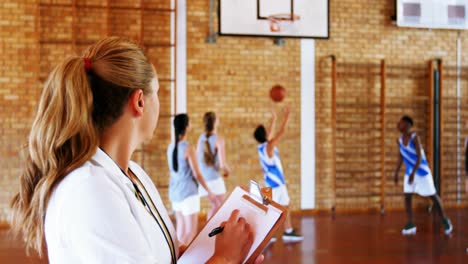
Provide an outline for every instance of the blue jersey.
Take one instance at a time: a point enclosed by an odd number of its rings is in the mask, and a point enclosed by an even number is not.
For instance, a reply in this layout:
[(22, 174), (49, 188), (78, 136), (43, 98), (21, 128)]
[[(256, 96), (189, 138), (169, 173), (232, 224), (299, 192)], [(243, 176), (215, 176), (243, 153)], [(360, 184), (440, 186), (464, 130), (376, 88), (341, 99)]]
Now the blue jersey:
[(280, 158), (279, 153), (277, 148), (275, 146), (273, 157), (270, 158), (267, 153), (267, 146), (268, 142), (258, 145), (258, 150), (260, 162), (264, 173), (264, 179), (267, 186), (273, 188), (278, 187), (285, 184), (284, 174), (283, 173), (283, 169)]
[[(412, 133), (409, 141), (407, 146), (404, 145), (403, 140), (403, 136), (400, 137), (399, 142), (399, 147), (402, 158), (405, 164), (406, 170), (406, 175), (411, 175), (417, 161), (417, 155), (416, 148), (414, 142), (414, 138), (416, 137), (416, 133)], [(424, 151), (421, 146), (421, 161), (419, 166), (414, 175), (422, 177), (432, 174), (431, 173)]]

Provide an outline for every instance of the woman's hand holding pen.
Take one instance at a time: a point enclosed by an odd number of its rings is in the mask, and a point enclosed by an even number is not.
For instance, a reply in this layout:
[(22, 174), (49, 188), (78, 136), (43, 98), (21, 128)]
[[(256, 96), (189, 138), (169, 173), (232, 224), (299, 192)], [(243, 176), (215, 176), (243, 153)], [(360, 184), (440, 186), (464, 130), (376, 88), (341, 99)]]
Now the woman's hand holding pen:
[[(239, 210), (234, 210), (228, 220), (220, 225), (224, 228), (222, 232), (216, 235), (215, 248), (215, 252), (212, 258), (207, 263), (231, 263), (235, 264), (242, 263), (245, 259), (253, 243), (253, 234), (250, 226), (243, 217), (239, 217)], [(263, 262), (264, 256), (260, 255), (255, 262), (256, 264)]]

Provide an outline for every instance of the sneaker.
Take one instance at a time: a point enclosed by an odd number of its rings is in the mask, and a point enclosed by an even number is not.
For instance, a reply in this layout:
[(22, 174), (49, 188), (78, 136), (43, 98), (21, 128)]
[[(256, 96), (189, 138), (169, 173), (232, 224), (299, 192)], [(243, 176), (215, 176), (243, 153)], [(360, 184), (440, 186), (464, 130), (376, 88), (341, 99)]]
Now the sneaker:
[(415, 235), (417, 230), (416, 226), (414, 224), (410, 223), (409, 223), (401, 230), (403, 231), (401, 231), (403, 235)]
[(284, 232), (282, 238), (284, 242), (296, 242), (301, 241), (303, 240), (303, 236), (300, 235), (296, 233), (297, 232), (293, 229), (290, 233)]
[(446, 218), (444, 218), (443, 221), (444, 232), (447, 236), (448, 235), (452, 232), (453, 228), (452, 224), (451, 223), (450, 219)]
[(270, 243), (274, 243), (278, 240), (277, 239), (276, 237), (272, 237), (269, 242)]

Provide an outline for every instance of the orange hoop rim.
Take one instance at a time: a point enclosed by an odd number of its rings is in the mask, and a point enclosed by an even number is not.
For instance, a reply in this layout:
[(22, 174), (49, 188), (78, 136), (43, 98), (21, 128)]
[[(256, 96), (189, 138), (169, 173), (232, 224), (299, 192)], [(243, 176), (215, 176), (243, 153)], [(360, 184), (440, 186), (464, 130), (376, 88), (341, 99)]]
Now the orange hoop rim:
[(266, 18), (271, 21), (291, 21), (293, 22), (297, 20), (300, 20), (300, 15), (293, 14), (287, 13), (283, 13), (279, 14), (276, 14), (270, 15)]
[(267, 17), (270, 25), (270, 31), (273, 32), (280, 32), (285, 31), (284, 26), (292, 25), (296, 20), (300, 20), (300, 16), (298, 15), (293, 14), (289, 13), (285, 13), (281, 14), (274, 14)]

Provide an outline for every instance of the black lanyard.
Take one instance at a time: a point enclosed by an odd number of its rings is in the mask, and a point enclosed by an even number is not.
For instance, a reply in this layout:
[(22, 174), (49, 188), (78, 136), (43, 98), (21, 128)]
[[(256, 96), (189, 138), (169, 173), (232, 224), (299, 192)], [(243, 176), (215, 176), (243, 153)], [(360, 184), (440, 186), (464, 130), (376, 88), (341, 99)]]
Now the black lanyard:
[(172, 259), (172, 263), (175, 264), (177, 263), (176, 253), (175, 250), (175, 246), (172, 238), (167, 227), (158, 210), (154, 204), (144, 186), (135, 174), (132, 172), (139, 183), (144, 190), (146, 194), (150, 200), (152, 206), (156, 212), (158, 219), (156, 216), (153, 212), (153, 211), (150, 205), (146, 200), (145, 197), (138, 187), (138, 185), (129, 178), (133, 185), (135, 189), (135, 194), (138, 200), (140, 200), (144, 207), (146, 207), (151, 215), (158, 225), (163, 233), (166, 241), (168, 245), (171, 252)]
[(136, 197), (148, 211), (151, 215), (158, 225), (161, 231), (164, 235), (166, 241), (171, 252), (172, 264), (176, 264), (177, 262), (175, 247), (173, 240), (166, 225), (159, 212), (145, 188), (141, 181), (138, 178), (135, 173), (134, 173), (129, 169), (130, 172), (134, 175), (136, 179), (144, 190), (148, 197), (158, 217), (154, 214), (152, 209), (150, 205), (147, 201), (145, 197), (138, 187), (138, 185), (126, 174), (124, 170), (119, 167), (115, 162), (105, 151), (101, 149), (117, 166), (121, 171), (132, 183), (135, 190), (135, 195)]

